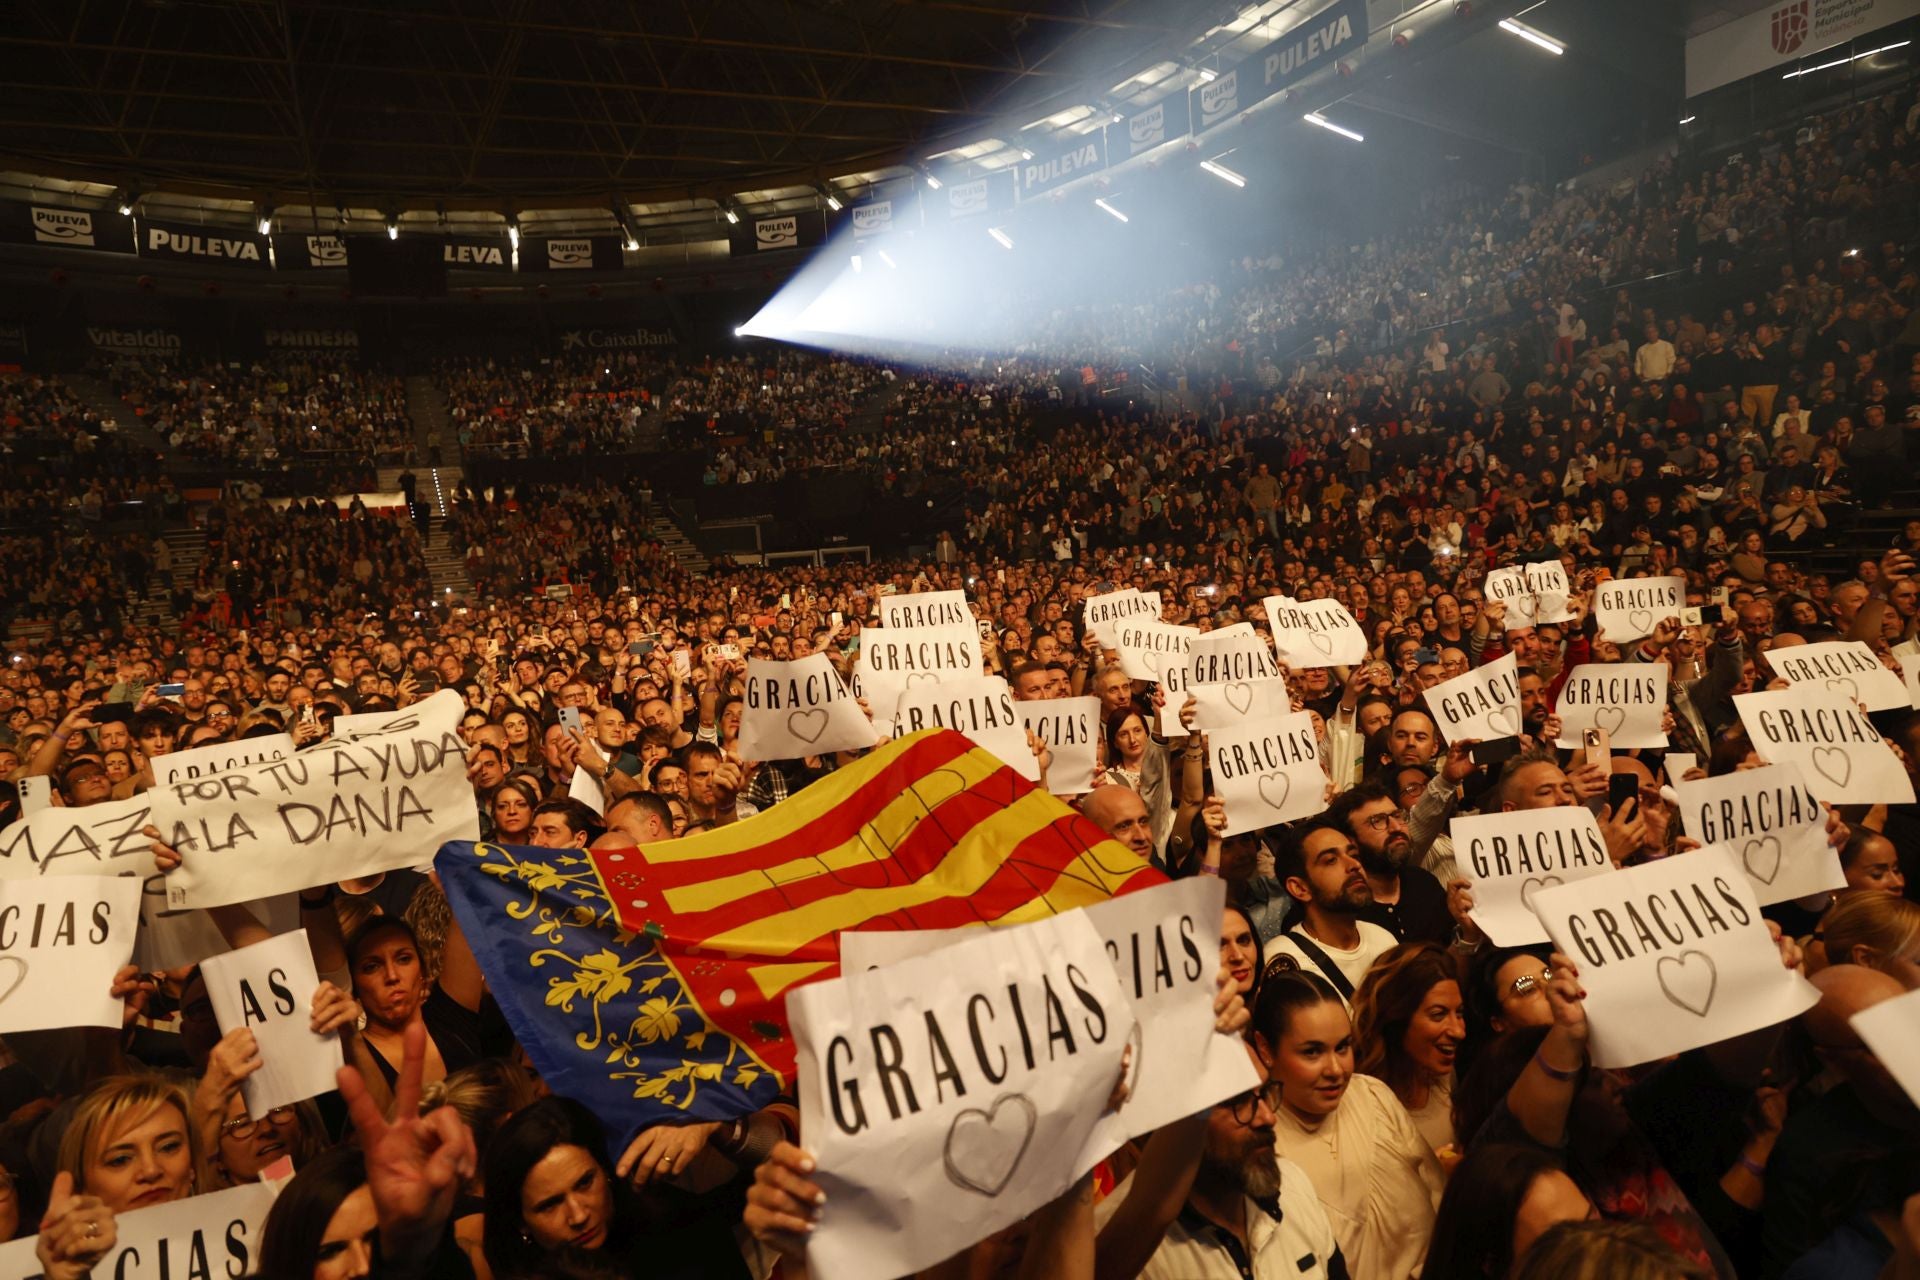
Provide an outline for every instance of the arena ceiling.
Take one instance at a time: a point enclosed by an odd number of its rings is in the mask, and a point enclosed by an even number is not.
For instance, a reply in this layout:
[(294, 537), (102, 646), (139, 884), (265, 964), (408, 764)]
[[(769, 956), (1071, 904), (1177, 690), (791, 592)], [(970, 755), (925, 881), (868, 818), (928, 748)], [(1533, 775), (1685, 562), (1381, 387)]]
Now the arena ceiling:
[[(847, 197), (931, 159), (982, 171), (1018, 162), (1023, 147), (1091, 128), (1261, 49), (1325, 6), (1320, 0), (352, 0), (12, 0), (0, 29), (0, 170), (8, 180), (65, 182), (78, 201), (147, 198), (242, 222), (274, 210), (343, 226), (386, 218), (493, 219), (539, 210), (628, 218), (658, 244), (710, 236), (721, 202), (784, 211), (833, 193)], [(1384, 87), (1368, 59), (1345, 93), (1374, 110), (1523, 149), (1510, 103), (1463, 92), (1549, 74), (1489, 20), (1519, 10), (1660, 44), (1675, 67), (1680, 40), (1763, 0), (1477, 0), (1464, 23), (1453, 0), (1370, 0), (1374, 58), (1389, 31), (1432, 30), (1403, 53)], [(1645, 49), (1619, 49), (1588, 67), (1582, 100), (1609, 103), (1608, 84), (1646, 95)], [(1459, 45), (1445, 32), (1470, 25), (1482, 34)], [(1551, 129), (1554, 109), (1540, 109), (1525, 122)]]
[(81, 176), (356, 205), (445, 201), (452, 205), (626, 197), (638, 203), (801, 183), (887, 164), (942, 140), (969, 141), (986, 124), (1076, 97), (1086, 76), (1106, 68), (1133, 69), (1189, 37), (1204, 5), (1185, 0), (647, 0), (644, 4), (603, 0), (363, 0), (16, 0), (0, 33), (0, 111), (10, 163)]

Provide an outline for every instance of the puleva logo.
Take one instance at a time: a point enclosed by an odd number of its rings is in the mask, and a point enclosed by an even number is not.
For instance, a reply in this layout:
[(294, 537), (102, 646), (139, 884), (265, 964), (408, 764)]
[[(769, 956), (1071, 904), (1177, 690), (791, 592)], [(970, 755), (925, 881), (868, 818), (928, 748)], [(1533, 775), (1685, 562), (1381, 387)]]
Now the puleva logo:
[(1132, 144), (1136, 147), (1157, 144), (1165, 139), (1165, 106), (1163, 102), (1130, 118), (1129, 123), (1129, 133)]
[(979, 179), (972, 182), (951, 186), (950, 210), (956, 215), (966, 215), (986, 210), (989, 202), (987, 179)]
[(347, 249), (342, 239), (329, 235), (310, 235), (305, 238), (310, 263), (315, 267), (344, 267), (347, 263)]
[(759, 249), (778, 249), (796, 245), (798, 238), (797, 219), (791, 216), (756, 220), (755, 225), (756, 241)]
[(593, 264), (593, 245), (590, 239), (551, 239), (546, 242), (548, 265), (554, 269), (569, 269), (590, 268)]
[(37, 241), (73, 245), (93, 246), (95, 242), (91, 214), (87, 212), (35, 206), (31, 208), (33, 230)]
[(1210, 116), (1232, 111), (1235, 107), (1237, 99), (1237, 71), (1230, 72), (1211, 83), (1202, 87), (1200, 97), (1202, 112)]

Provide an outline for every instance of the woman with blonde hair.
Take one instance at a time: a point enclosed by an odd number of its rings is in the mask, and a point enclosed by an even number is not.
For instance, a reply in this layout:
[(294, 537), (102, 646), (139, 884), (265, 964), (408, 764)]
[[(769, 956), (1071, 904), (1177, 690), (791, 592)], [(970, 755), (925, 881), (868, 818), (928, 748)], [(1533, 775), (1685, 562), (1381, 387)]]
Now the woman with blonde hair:
[(1878, 970), (1895, 978), (1908, 990), (1920, 989), (1920, 905), (1887, 892), (1852, 890), (1840, 894), (1823, 920), (1817, 936), (1823, 946), (1826, 965), (1853, 964)]
[(97, 1197), (115, 1214), (186, 1198), (213, 1184), (187, 1095), (182, 1087), (157, 1075), (120, 1075), (101, 1080), (79, 1103), (67, 1124), (58, 1152), (58, 1170), (71, 1176), (74, 1192)]

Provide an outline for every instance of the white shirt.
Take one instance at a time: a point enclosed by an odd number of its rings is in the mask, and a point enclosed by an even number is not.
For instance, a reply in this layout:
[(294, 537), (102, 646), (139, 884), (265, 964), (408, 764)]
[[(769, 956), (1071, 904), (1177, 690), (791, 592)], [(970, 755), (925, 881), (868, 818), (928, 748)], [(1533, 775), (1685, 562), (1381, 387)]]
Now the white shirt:
[[(1357, 921), (1358, 945), (1352, 949), (1341, 949), (1318, 939), (1309, 937), (1356, 989), (1376, 959), (1397, 944), (1397, 939), (1386, 928), (1364, 921)], [(1283, 952), (1294, 958), (1303, 970), (1324, 976), (1322, 968), (1296, 945), (1290, 936), (1284, 934), (1271, 943), (1268, 954), (1269, 962), (1275, 953)], [(1305, 928), (1303, 921), (1299, 927), (1304, 934)]]
[[(1280, 1187), (1277, 1218), (1251, 1199), (1244, 1202), (1247, 1267), (1243, 1270), (1237, 1259), (1240, 1243), (1190, 1209), (1184, 1207), (1139, 1275), (1142, 1280), (1243, 1280), (1328, 1280), (1330, 1263), (1338, 1248), (1329, 1222), (1306, 1172), (1290, 1161), (1279, 1158)], [(1103, 1227), (1131, 1191), (1130, 1175), (1095, 1209), (1097, 1225)]]
[(1664, 339), (1656, 339), (1639, 346), (1635, 356), (1635, 374), (1644, 381), (1654, 381), (1665, 380), (1673, 369), (1676, 357), (1673, 345)]

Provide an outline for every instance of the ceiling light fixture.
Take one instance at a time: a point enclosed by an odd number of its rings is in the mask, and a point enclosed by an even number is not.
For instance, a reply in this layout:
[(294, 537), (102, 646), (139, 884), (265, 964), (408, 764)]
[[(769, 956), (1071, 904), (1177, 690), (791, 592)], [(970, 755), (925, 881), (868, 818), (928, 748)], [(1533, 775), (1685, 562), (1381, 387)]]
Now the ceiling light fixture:
[(1304, 114), (1303, 119), (1312, 124), (1355, 142), (1364, 142), (1364, 136), (1360, 133), (1337, 124), (1327, 119), (1317, 112)]
[(1798, 69), (1782, 75), (1782, 80), (1790, 79), (1843, 65), (1885, 52), (1904, 47), (1912, 43), (1909, 39), (1897, 42), (1811, 67)]
[(1498, 24), (1501, 29), (1538, 47), (1557, 56), (1564, 54), (1566, 46), (1563, 42), (1513, 18), (1506, 18)]
[(1243, 188), (1247, 185), (1245, 177), (1240, 174), (1213, 160), (1203, 160), (1200, 165), (1201, 169), (1234, 186)]

